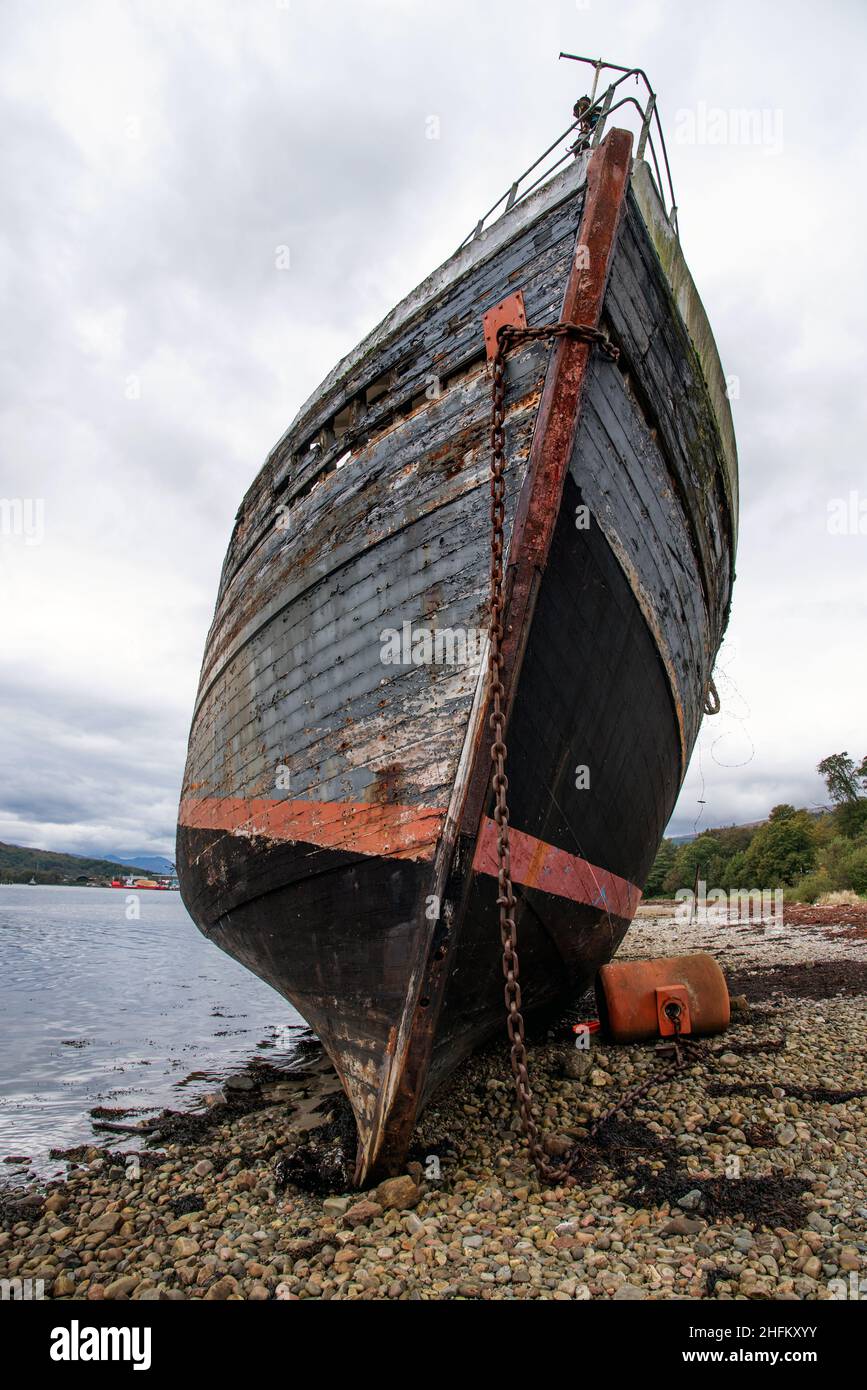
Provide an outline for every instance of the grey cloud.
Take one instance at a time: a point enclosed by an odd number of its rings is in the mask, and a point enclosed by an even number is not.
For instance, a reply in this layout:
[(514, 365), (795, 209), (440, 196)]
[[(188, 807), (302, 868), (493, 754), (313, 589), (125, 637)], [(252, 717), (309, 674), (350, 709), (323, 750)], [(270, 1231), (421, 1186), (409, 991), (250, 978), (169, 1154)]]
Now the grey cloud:
[[(779, 13), (741, 0), (715, 13), (682, 0), (602, 6), (443, 3), (277, 4), (101, 5), (87, 1), (67, 10), (38, 0), (4, 5), (0, 49), (0, 282), (9, 332), (0, 356), (0, 495), (45, 497), (46, 543), (29, 551), (0, 544), (2, 731), (1, 837), (79, 849), (119, 842), (169, 851), (188, 720), (224, 549), (237, 505), (263, 458), (317, 382), (393, 304), (451, 252), (479, 215), (566, 123), (585, 78), (555, 55), (562, 48), (642, 61), (655, 83), (669, 132), (679, 109), (706, 103), (780, 106), (784, 116), (784, 152), (670, 145), (686, 253), (696, 272), (728, 370), (741, 382), (734, 408), (742, 463), (741, 546), (723, 698), (752, 760), (736, 770), (714, 761), (717, 732), (708, 720), (672, 828), (758, 818), (776, 801), (821, 801), (814, 763), (835, 747), (860, 746), (866, 645), (861, 594), (867, 538), (829, 536), (826, 501), (865, 483), (862, 325), (867, 307), (857, 228), (864, 226), (865, 190), (853, 171), (853, 151), (863, 146), (863, 117), (855, 102), (867, 21), (857, 5), (787, 6), (788, 45), (778, 43)], [(833, 49), (838, 101), (806, 91), (803, 73)], [(290, 246), (291, 270), (275, 269), (275, 248)], [(427, 116), (440, 117), (441, 139), (425, 139)], [(126, 398), (129, 376), (139, 378), (141, 398)]]

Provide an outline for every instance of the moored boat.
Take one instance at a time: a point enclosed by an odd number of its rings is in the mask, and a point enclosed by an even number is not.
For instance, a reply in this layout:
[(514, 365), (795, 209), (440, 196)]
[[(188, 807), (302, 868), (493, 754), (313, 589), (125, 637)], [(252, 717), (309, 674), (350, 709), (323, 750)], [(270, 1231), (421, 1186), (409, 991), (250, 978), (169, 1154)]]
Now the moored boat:
[(123, 878), (116, 878), (111, 880), (108, 886), (114, 889), (128, 889), (162, 891), (168, 891), (176, 887), (172, 882), (129, 875)]
[[(184, 901), (202, 932), (280, 991), (306, 1017), (333, 1059), (357, 1118), (358, 1183), (399, 1170), (421, 1106), (464, 1056), (503, 1025), (503, 969), (497, 903), (500, 869), (495, 801), (491, 790), (490, 409), (493, 359), (503, 366), (505, 599), (501, 658), (508, 737), (509, 832), (524, 1012), (562, 1004), (615, 953), (641, 898), (641, 889), (670, 817), (712, 688), (712, 668), (729, 614), (737, 527), (737, 464), (724, 378), (709, 325), (682, 255), (673, 218), (643, 157), (632, 158), (632, 136), (619, 128), (603, 134), (617, 84), (579, 111), (561, 167), (520, 196), (511, 188), (504, 213), (477, 232), (332, 371), (278, 442), (238, 510), (207, 642), (193, 721), (178, 826), (177, 866)], [(639, 156), (647, 149), (652, 103), (639, 139)]]

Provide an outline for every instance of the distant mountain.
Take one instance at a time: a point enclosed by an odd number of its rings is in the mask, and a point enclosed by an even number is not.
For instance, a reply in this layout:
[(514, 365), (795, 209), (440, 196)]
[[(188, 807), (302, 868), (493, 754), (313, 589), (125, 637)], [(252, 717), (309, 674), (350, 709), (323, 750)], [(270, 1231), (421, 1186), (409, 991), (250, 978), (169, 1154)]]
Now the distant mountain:
[(145, 867), (150, 873), (163, 874), (171, 874), (174, 869), (174, 862), (163, 856), (132, 851), (126, 854), (104, 854), (104, 859), (111, 863), (140, 869)]
[[(667, 839), (676, 845), (680, 845), (695, 840), (702, 834), (713, 833), (719, 829), (730, 830), (734, 829), (747, 830), (754, 830), (767, 821), (766, 817), (755, 821), (731, 825), (712, 827), (708, 826), (699, 831), (678, 835), (665, 836)], [(817, 819), (831, 810), (832, 806), (821, 805), (813, 807), (802, 808), (810, 817)]]
[[(110, 861), (104, 858), (95, 858), (50, 851), (35, 847), (23, 847), (0, 842), (0, 880), (7, 882), (28, 882), (32, 876), (39, 883), (56, 883), (81, 879), (110, 879), (116, 875), (116, 864), (123, 861)], [(129, 865), (145, 873), (152, 872), (144, 863), (139, 862)]]

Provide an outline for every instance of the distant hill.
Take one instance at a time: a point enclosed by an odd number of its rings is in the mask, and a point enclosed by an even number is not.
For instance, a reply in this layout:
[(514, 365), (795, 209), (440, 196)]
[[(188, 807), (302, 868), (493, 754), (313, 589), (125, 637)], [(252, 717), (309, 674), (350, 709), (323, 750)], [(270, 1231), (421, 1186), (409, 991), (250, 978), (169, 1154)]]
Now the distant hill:
[[(678, 846), (693, 841), (703, 834), (713, 833), (717, 830), (730, 830), (734, 829), (747, 830), (755, 830), (769, 819), (766, 817), (755, 821), (714, 827), (706, 826), (701, 830), (679, 835), (666, 836), (670, 842)], [(803, 808), (804, 812), (813, 819), (818, 819), (832, 809), (828, 804)]]
[(718, 830), (745, 829), (755, 829), (765, 821), (759, 820), (753, 822), (714, 827), (706, 826), (699, 830), (688, 833), (666, 837), (675, 845), (679, 845), (693, 841), (703, 834), (714, 833)]
[(174, 862), (163, 856), (131, 851), (126, 854), (105, 854), (104, 859), (111, 863), (140, 869), (145, 867), (150, 873), (163, 874), (171, 874), (174, 870)]
[[(18, 846), (0, 842), (0, 882), (29, 882), (32, 876), (39, 883), (58, 883), (82, 878), (109, 879), (117, 875), (117, 862), (102, 859), (49, 851), (40, 848)], [(149, 869), (143, 864), (130, 865), (142, 873), (150, 873)]]

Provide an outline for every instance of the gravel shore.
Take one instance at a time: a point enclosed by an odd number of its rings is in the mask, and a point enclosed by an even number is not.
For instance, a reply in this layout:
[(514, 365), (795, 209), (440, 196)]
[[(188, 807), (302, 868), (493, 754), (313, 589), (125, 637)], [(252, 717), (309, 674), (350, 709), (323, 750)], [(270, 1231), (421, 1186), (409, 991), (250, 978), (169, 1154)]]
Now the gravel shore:
[[(867, 1295), (867, 1013), (867, 932), (856, 923), (812, 909), (782, 929), (771, 926), (687, 927), (651, 906), (634, 924), (619, 955), (633, 958), (711, 948), (726, 971), (740, 1006), (726, 1035), (702, 1041), (690, 1063), (588, 1138), (588, 1126), (625, 1091), (661, 1068), (652, 1046), (595, 1045), (589, 1053), (576, 1052), (568, 1019), (531, 1042), (531, 1067), (537, 1103), (552, 1153), (584, 1140), (578, 1186), (540, 1190), (516, 1127), (505, 1040), (472, 1057), (424, 1114), (407, 1174), (364, 1194), (346, 1191), (338, 1165), (348, 1134), (343, 1098), (329, 1065), (314, 1048), (294, 1075), (257, 1063), (193, 1117), (165, 1117), (152, 1150), (90, 1148), (67, 1156), (67, 1178), (44, 1188), (6, 1194), (0, 1204), (0, 1277), (43, 1282), (30, 1288), (60, 1299), (733, 1299), (831, 1299)], [(592, 1016), (588, 1001), (573, 1017)]]

